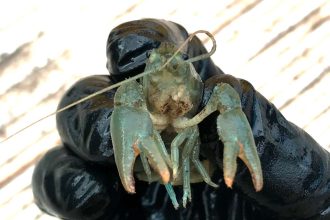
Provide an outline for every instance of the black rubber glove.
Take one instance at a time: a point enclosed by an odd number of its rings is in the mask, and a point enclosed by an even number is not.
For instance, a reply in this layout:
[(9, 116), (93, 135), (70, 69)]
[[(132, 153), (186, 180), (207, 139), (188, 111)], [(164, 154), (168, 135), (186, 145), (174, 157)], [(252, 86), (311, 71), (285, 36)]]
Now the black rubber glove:
[(59, 146), (48, 151), (37, 165), (34, 171), (32, 184), (35, 201), (39, 208), (49, 214), (65, 219), (87, 219), (85, 220), (111, 218), (116, 212), (122, 199), (124, 192), (118, 185), (120, 181), (115, 167), (104, 167), (94, 164), (90, 164), (79, 158), (63, 146)]

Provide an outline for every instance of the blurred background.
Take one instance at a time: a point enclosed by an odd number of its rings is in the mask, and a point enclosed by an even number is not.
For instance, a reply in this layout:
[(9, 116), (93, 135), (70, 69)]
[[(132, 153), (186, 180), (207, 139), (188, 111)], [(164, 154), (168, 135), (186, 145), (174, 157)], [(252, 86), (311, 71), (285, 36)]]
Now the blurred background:
[[(279, 108), (286, 118), (304, 129), (310, 134), (326, 149), (330, 149), (330, 67), (330, 4), (329, 0), (299, 1), (295, 0), (289, 1), (234, 0), (218, 1), (199, 0), (181, 1), (155, 1), (151, 0), (99, 1), (84, 0), (76, 1), (15, 0), (9, 1), (0, 0), (0, 141), (6, 137), (43, 116), (55, 111), (62, 94), (76, 81), (85, 76), (96, 74), (108, 74), (105, 65), (106, 60), (105, 53), (106, 40), (111, 29), (122, 22), (149, 17), (171, 20), (181, 24), (190, 32), (203, 28), (213, 33), (217, 41), (217, 51), (213, 58), (215, 62), (224, 72), (250, 81), (256, 89)], [(34, 205), (30, 183), (34, 165), (46, 151), (60, 143), (55, 124), (55, 117), (50, 117), (0, 145), (0, 219), (55, 219), (44, 214)], [(210, 42), (203, 35), (207, 48), (211, 47)]]

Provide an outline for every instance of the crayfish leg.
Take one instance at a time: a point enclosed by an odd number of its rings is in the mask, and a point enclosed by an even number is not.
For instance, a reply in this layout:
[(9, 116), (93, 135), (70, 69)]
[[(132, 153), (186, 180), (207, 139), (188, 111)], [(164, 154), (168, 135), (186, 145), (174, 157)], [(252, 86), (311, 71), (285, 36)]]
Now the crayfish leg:
[(174, 191), (173, 187), (171, 183), (167, 183), (166, 185), (165, 183), (165, 187), (168, 194), (170, 198), (175, 209), (178, 209), (179, 205), (177, 201), (175, 192)]

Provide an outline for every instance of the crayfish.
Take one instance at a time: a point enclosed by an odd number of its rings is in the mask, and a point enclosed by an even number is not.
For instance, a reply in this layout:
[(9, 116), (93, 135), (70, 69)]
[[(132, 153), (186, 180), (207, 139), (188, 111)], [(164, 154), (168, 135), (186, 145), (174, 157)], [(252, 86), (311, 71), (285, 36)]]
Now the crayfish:
[[(203, 83), (192, 64), (196, 60), (206, 58), (204, 56), (188, 59), (173, 45), (169, 43), (162, 43), (158, 49), (154, 49), (149, 55), (143, 78), (139, 82), (132, 80), (120, 86), (116, 92), (114, 99), (114, 108), (111, 118), (111, 135), (113, 144), (115, 160), (121, 181), (126, 191), (130, 193), (135, 193), (133, 172), (140, 180), (149, 181), (161, 181), (165, 186), (175, 208), (179, 207), (172, 185), (183, 185), (183, 206), (186, 207), (187, 199), (191, 200), (191, 194), (190, 183), (203, 181), (212, 186), (217, 187), (210, 177), (213, 173), (204, 167), (199, 158), (199, 152), (200, 142), (198, 125), (202, 120), (215, 111), (219, 110), (220, 114), (217, 119), (217, 129), (220, 140), (224, 143), (224, 177), (226, 185), (231, 188), (236, 171), (236, 157), (242, 159), (249, 169), (256, 191), (262, 190), (263, 182), (262, 171), (254, 140), (250, 126), (246, 117), (242, 110), (240, 98), (237, 92), (229, 84), (221, 83), (215, 86), (208, 103), (202, 111), (198, 113), (197, 108), (201, 101), (204, 87)], [(171, 143), (165, 144), (162, 137), (173, 137)], [(135, 164), (138, 155), (142, 159)]]

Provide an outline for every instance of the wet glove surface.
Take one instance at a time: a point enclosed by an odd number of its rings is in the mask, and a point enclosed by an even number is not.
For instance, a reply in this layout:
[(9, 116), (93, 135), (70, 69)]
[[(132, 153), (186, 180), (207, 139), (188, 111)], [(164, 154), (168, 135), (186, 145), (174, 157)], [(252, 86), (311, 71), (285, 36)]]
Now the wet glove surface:
[(47, 152), (46, 154), (37, 165), (34, 172), (32, 185), (36, 204), (45, 212), (65, 219), (102, 219), (113, 216), (121, 201), (121, 196), (124, 192), (117, 186), (120, 181), (118, 175), (113, 175), (117, 171), (112, 168), (107, 168), (93, 164), (88, 163), (78, 157), (62, 146), (59, 146)]
[[(193, 64), (205, 82), (204, 96), (200, 108), (205, 105), (216, 82), (226, 82), (233, 86), (241, 96), (242, 106), (252, 128), (262, 165), (264, 177), (264, 189), (258, 193), (254, 191), (249, 171), (240, 162), (233, 189), (227, 189), (222, 180), (222, 144), (218, 140), (215, 124), (216, 114), (212, 114), (199, 125), (201, 136), (201, 159), (206, 158), (213, 161), (218, 165), (212, 179), (221, 186), (217, 190), (203, 183), (192, 184), (192, 203), (185, 209), (174, 210), (163, 186), (158, 183), (149, 184), (140, 181), (136, 182), (137, 195), (130, 195), (123, 191), (114, 163), (109, 128), (114, 90), (57, 115), (58, 130), (65, 147), (53, 150), (47, 154), (36, 167), (33, 179), (33, 189), (38, 206), (46, 212), (67, 219), (76, 219), (88, 216), (82, 207), (89, 206), (95, 211), (90, 219), (205, 219), (298, 219), (327, 217), (329, 204), (329, 153), (324, 150), (306, 133), (285, 119), (277, 109), (261, 95), (247, 82), (222, 73), (209, 59)], [(126, 77), (140, 73), (144, 66), (148, 51), (158, 46), (160, 41), (167, 41), (178, 43), (187, 36), (187, 32), (180, 26), (174, 23), (162, 20), (148, 19), (125, 23), (117, 27), (110, 33), (107, 46), (108, 68), (111, 73), (110, 78), (106, 76), (93, 76), (83, 79), (74, 85), (63, 98), (59, 106), (63, 106), (91, 93)], [(91, 199), (81, 200), (80, 204), (68, 199), (76, 194), (79, 188), (73, 187), (74, 179), (81, 174), (80, 169), (89, 171), (82, 174), (98, 180), (105, 193), (95, 194), (96, 201), (111, 201), (103, 204), (93, 204)], [(204, 53), (205, 49), (196, 37), (186, 50), (188, 56)], [(73, 166), (75, 171), (68, 174), (57, 170), (70, 170), (61, 168)], [(175, 187), (177, 197), (181, 198), (182, 187)], [(86, 181), (84, 186), (93, 192), (93, 186)], [(63, 181), (68, 188), (59, 187)], [(78, 161), (79, 167), (69, 160)], [(101, 175), (104, 179), (97, 179)], [(68, 157), (72, 159), (59, 159)], [(106, 211), (98, 209), (106, 208)], [(64, 148), (70, 149), (73, 153)]]
[[(103, 164), (114, 163), (113, 152), (110, 133), (110, 117), (112, 112), (115, 90), (112, 90), (80, 104), (56, 115), (57, 123), (57, 129), (60, 135), (62, 142), (80, 157), (86, 160)], [(102, 75), (104, 76), (93, 76), (85, 78), (79, 81), (66, 92), (59, 104), (58, 108), (61, 108), (71, 103), (110, 85), (112, 85), (108, 76)]]

